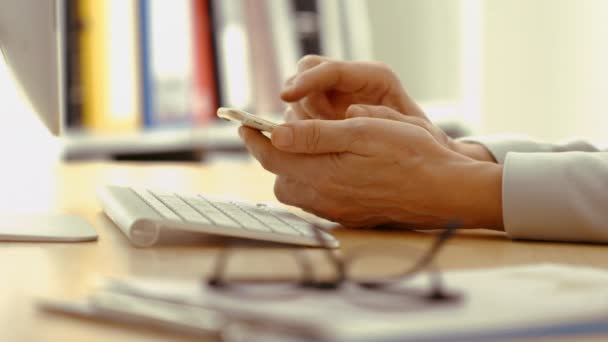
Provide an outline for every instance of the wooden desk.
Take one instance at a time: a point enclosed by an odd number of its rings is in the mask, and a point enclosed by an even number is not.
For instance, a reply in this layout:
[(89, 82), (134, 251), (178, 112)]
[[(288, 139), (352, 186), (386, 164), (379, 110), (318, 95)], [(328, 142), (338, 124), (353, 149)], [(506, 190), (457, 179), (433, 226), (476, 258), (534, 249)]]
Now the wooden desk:
[[(35, 307), (35, 298), (40, 296), (75, 297), (87, 293), (98, 275), (119, 277), (129, 275), (171, 277), (194, 279), (208, 272), (219, 245), (212, 240), (193, 241), (186, 244), (145, 249), (133, 248), (119, 230), (101, 213), (95, 197), (96, 188), (107, 183), (133, 185), (172, 189), (178, 191), (196, 191), (219, 194), (237, 194), (248, 200), (273, 200), (272, 185), (273, 177), (254, 163), (232, 163), (207, 166), (195, 164), (128, 164), (106, 163), (74, 163), (50, 167), (36, 167), (17, 165), (4, 166), (1, 184), (3, 194), (0, 200), (0, 208), (3, 212), (28, 211), (44, 212), (55, 211), (80, 214), (93, 223), (99, 234), (98, 242), (73, 244), (53, 243), (0, 243), (0, 341), (163, 341), (167, 340), (184, 341), (196, 339), (161, 332), (69, 318), (38, 311)], [(605, 246), (549, 243), (511, 242), (502, 233), (478, 231), (459, 233), (440, 256), (439, 263), (443, 269), (490, 267), (530, 263), (553, 262), (595, 266), (608, 268)], [(343, 230), (336, 233), (345, 251), (364, 242), (387, 242), (402, 241), (421, 248), (432, 240), (428, 234), (422, 233), (386, 231)], [(255, 247), (245, 257), (237, 259), (233, 267), (240, 271), (271, 272), (287, 267), (284, 258), (272, 258), (281, 248)]]

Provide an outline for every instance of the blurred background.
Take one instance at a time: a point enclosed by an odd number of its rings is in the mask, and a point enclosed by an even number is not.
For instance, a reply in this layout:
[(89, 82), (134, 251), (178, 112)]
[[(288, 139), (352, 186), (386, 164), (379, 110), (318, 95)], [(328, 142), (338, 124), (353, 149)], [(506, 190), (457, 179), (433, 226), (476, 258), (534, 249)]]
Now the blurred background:
[(61, 137), (53, 138), (39, 122), (4, 62), (0, 61), (0, 148), (3, 154), (34, 154), (43, 158), (83, 159), (196, 160), (219, 154), (243, 154), (234, 125), (216, 121), (215, 110), (219, 105), (237, 107), (278, 120), (284, 105), (278, 100), (278, 92), (284, 79), (294, 72), (297, 59), (306, 54), (320, 54), (342, 59), (384, 61), (392, 66), (413, 98), (422, 105), (432, 119), (459, 134), (521, 133), (551, 142), (581, 136), (602, 144), (607, 140), (608, 114), (604, 100), (608, 94), (608, 1), (600, 0), (171, 0), (69, 0), (66, 10), (66, 113)]

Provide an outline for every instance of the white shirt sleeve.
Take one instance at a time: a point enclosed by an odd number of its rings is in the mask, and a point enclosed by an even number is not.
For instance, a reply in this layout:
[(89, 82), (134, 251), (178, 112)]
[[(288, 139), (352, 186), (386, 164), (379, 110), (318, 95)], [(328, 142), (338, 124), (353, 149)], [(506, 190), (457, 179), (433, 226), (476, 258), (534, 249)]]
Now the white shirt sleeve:
[(549, 144), (519, 137), (480, 137), (461, 139), (461, 141), (480, 143), (487, 147), (498, 162), (504, 164), (503, 169), (502, 199), (504, 228), (511, 238), (562, 241), (597, 242), (608, 243), (608, 152), (602, 152), (596, 147), (584, 141), (572, 141), (561, 144)]

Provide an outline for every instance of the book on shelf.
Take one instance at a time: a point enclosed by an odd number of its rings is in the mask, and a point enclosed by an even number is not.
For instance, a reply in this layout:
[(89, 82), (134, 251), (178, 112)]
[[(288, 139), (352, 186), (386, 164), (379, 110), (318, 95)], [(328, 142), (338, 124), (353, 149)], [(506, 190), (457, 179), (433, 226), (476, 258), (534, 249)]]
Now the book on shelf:
[(65, 38), (67, 50), (65, 54), (65, 66), (64, 70), (65, 88), (65, 93), (68, 95), (63, 99), (66, 110), (65, 124), (68, 130), (76, 128), (82, 127), (83, 123), (82, 104), (83, 100), (81, 78), (81, 57), (80, 38), (82, 27), (79, 18), (79, 0), (65, 0), (64, 16), (66, 32), (65, 33)]
[[(294, 21), (296, 24), (296, 36), (298, 44), (301, 46), (301, 50), (303, 55), (313, 54), (322, 55), (324, 51), (322, 51), (321, 41), (319, 1), (315, 0), (293, 0), (294, 16)], [(330, 1), (334, 3), (338, 1)]]
[[(315, 11), (316, 23), (316, 27), (318, 34), (318, 45), (319, 53), (332, 58), (339, 59), (349, 59), (349, 48), (345, 22), (345, 4), (343, 0), (325, 1), (307, 0), (316, 2)], [(357, 0), (349, 0), (352, 1), (359, 1)]]
[(297, 39), (297, 26), (295, 13), (295, 9), (292, 2), (288, 1), (280, 1), (266, 0), (268, 4), (268, 8), (270, 13), (272, 33), (276, 63), (278, 69), (282, 84), (290, 77), (295, 74), (297, 67), (297, 63), (299, 59), (303, 54), (303, 50)]
[(349, 27), (355, 23), (347, 19), (348, 15), (357, 15), (358, 20), (363, 23), (365, 18), (361, 18), (361, 13), (366, 13), (365, 4), (360, 0), (335, 0), (331, 1), (305, 0), (276, 1), (270, 0), (239, 0), (245, 9), (245, 19), (250, 47), (250, 59), (253, 66), (254, 102), (252, 106), (257, 113), (280, 113), (285, 106), (279, 99), (278, 95), (285, 81), (297, 72), (297, 61), (304, 55), (312, 54), (326, 56), (337, 59), (352, 59), (354, 56), (352, 52), (350, 32), (361, 33)]
[(141, 55), (142, 61), (141, 76), (143, 92), (143, 113), (145, 128), (151, 128), (173, 126), (190, 126), (193, 121), (193, 95), (194, 91), (193, 68), (194, 60), (192, 32), (192, 0), (139, 0), (140, 11)]
[(192, 104), (194, 120), (197, 125), (205, 125), (215, 119), (215, 111), (218, 106), (217, 95), (216, 77), (215, 72), (216, 64), (214, 59), (212, 29), (209, 0), (192, 0), (193, 35), (194, 55), (193, 73), (194, 81), (194, 88)]
[(326, 2), (315, 0), (144, 0), (66, 0), (67, 34), (66, 72), (67, 88), (66, 107), (68, 111), (65, 121), (68, 132), (80, 131), (93, 137), (101, 132), (105, 136), (133, 136), (150, 133), (149, 129), (157, 130), (204, 129), (215, 122), (215, 111), (218, 106), (229, 106), (251, 111), (264, 116), (280, 114), (286, 105), (279, 100), (279, 94), (285, 80), (296, 72), (298, 59), (305, 54), (328, 54), (340, 58), (346, 56), (345, 14), (341, 14), (345, 1), (341, 0)]
[(268, 2), (264, 0), (242, 0), (242, 4), (244, 8), (244, 26), (246, 27), (247, 39), (251, 42), (250, 46), (250, 50), (248, 54), (252, 65), (252, 77), (255, 81), (252, 88), (253, 104), (251, 110), (256, 113), (273, 113), (281, 111), (282, 104), (278, 96), (281, 85), (281, 76), (277, 67), (276, 48), (272, 39), (272, 26), (269, 10)]
[(250, 56), (250, 44), (246, 30), (242, 0), (211, 0), (213, 23), (213, 30), (215, 37), (215, 46), (217, 58), (217, 67), (219, 83), (220, 101), (220, 106), (231, 107), (253, 111), (253, 94), (252, 90), (255, 85), (252, 75), (252, 68)]
[(65, 100), (67, 111), (64, 122), (68, 133), (84, 134), (142, 132), (146, 127), (169, 128), (203, 126), (213, 119), (217, 104), (217, 85), (209, 0), (178, 0), (174, 1), (152, 0), (111, 0), (105, 1), (83, 0), (66, 0), (64, 9), (66, 16), (66, 58), (65, 62), (66, 96)]
[(138, 55), (136, 50), (137, 32), (135, 18), (136, 4), (135, 0), (110, 0), (106, 1), (86, 0), (81, 0), (77, 7), (80, 30), (79, 49), (80, 82), (82, 101), (82, 123), (86, 131), (106, 133), (133, 131), (139, 127), (139, 89), (136, 71), (138, 67)]
[(285, 105), (280, 101), (279, 94), (284, 81), (295, 73), (297, 61), (301, 54), (297, 38), (292, 1), (254, 0), (211, 0), (216, 55), (219, 80), (220, 105), (247, 110), (260, 115), (272, 115), (282, 112)]
[(294, 0), (295, 21), (297, 28), (298, 41), (301, 46), (303, 54), (318, 54), (340, 60), (372, 59), (372, 53), (369, 23), (369, 12), (368, 7), (370, 2), (365, 0), (335, 0), (331, 1), (311, 0)]

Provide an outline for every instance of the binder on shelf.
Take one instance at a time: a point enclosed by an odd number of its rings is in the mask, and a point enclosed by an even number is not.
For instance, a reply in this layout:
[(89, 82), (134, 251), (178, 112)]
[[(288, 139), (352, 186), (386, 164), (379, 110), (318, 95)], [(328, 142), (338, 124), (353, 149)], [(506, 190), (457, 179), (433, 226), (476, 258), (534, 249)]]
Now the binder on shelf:
[(252, 90), (255, 84), (252, 75), (252, 66), (250, 58), (250, 44), (244, 23), (243, 0), (212, 0), (213, 31), (215, 35), (217, 59), (217, 67), (219, 78), (219, 88), (221, 101), (219, 105), (252, 111), (254, 103)]
[(192, 0), (139, 0), (140, 21), (141, 73), (141, 78), (143, 86), (143, 108), (144, 124), (146, 128), (189, 126), (193, 121), (193, 95), (194, 91), (193, 72), (193, 61)]
[(370, 35), (368, 1), (364, 0), (336, 0), (332, 1), (310, 0), (293, 0), (295, 7), (298, 38), (303, 50), (303, 54), (319, 54), (341, 60), (368, 60), (373, 59), (372, 46)]
[[(154, 152), (164, 153), (201, 148), (240, 148), (242, 144), (232, 128), (216, 125), (215, 113), (219, 100), (219, 80), (211, 0), (66, 0), (64, 9), (66, 53), (65, 66), (66, 93), (65, 101), (67, 112), (63, 122), (65, 131), (63, 148), (66, 158), (91, 158), (120, 155), (148, 155)], [(117, 109), (131, 108), (127, 115), (121, 115)]]
[[(343, 0), (338, 0), (334, 1), (320, 1), (317, 3), (318, 9), (317, 21), (319, 33), (319, 48), (323, 55), (337, 59), (350, 59), (349, 48), (349, 41), (347, 32), (348, 28), (345, 24), (346, 9), (346, 5)], [(350, 0), (354, 2), (359, 0)]]
[[(320, 11), (319, 9), (321, 1), (315, 0), (293, 0), (294, 13), (296, 26), (296, 36), (303, 55), (314, 54), (323, 55), (325, 51), (322, 50), (321, 42)], [(336, 3), (338, 1), (331, 1), (332, 3)], [(335, 25), (340, 25), (338, 21)]]
[(192, 0), (193, 35), (194, 55), (193, 57), (194, 61), (193, 70), (194, 76), (194, 91), (192, 100), (194, 120), (196, 124), (203, 125), (216, 118), (215, 113), (218, 104), (216, 86), (215, 68), (216, 64), (214, 60), (213, 43), (209, 0)]
[(297, 40), (297, 34), (295, 10), (293, 4), (288, 1), (280, 1), (266, 0), (270, 15), (272, 26), (272, 36), (279, 74), (281, 79), (281, 85), (289, 77), (293, 75), (297, 69), (297, 62), (302, 55), (303, 51)]
[(295, 72), (299, 53), (297, 48), (293, 10), (289, 3), (285, 1), (253, 0), (243, 0), (242, 5), (244, 9), (248, 38), (250, 42), (250, 58), (253, 66), (252, 71), (255, 86), (252, 90), (254, 99), (253, 111), (259, 114), (279, 114), (283, 112), (285, 106), (278, 97), (285, 80)]
[(63, 100), (66, 108), (65, 125), (68, 131), (72, 131), (81, 130), (83, 125), (82, 91), (80, 43), (82, 26), (79, 20), (79, 4), (80, 0), (67, 0), (64, 9), (63, 7), (66, 32), (65, 33), (66, 50), (65, 57), (64, 79), (66, 80), (65, 89), (65, 94), (67, 94)]
[(86, 131), (106, 133), (117, 133), (137, 130), (139, 126), (139, 84), (136, 73), (138, 62), (136, 47), (137, 33), (136, 27), (135, 0), (110, 0), (106, 1), (86, 0), (81, 0), (78, 5), (78, 15), (81, 27), (80, 40), (80, 69), (82, 92), (82, 122)]
[(272, 40), (273, 36), (272, 17), (270, 16), (268, 2), (264, 0), (243, 0), (242, 4), (244, 8), (244, 26), (245, 24), (248, 40), (251, 41), (249, 55), (252, 65), (252, 76), (255, 81), (252, 91), (253, 100), (254, 104), (251, 109), (256, 113), (277, 113), (281, 112), (282, 104), (278, 96), (281, 85), (281, 75), (279, 74), (278, 61), (276, 52), (277, 48)]

